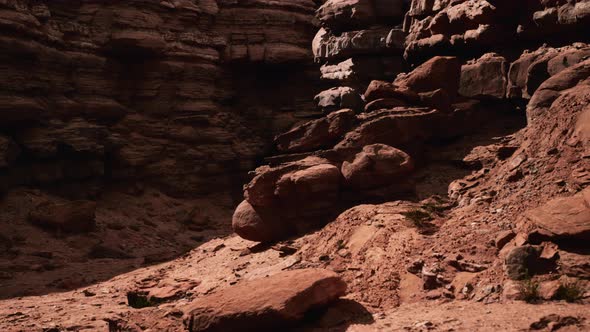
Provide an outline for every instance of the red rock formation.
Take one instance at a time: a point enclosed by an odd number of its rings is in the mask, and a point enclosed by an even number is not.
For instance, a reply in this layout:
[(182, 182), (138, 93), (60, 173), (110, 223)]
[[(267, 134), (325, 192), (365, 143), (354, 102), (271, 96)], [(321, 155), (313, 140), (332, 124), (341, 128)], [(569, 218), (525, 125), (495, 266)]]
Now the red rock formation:
[(347, 285), (333, 272), (317, 269), (306, 269), (279, 273), (271, 277), (256, 280), (223, 290), (190, 304), (185, 310), (186, 314), (185, 325), (190, 332), (203, 331), (224, 331), (241, 329), (248, 330), (274, 329), (288, 326), (302, 319), (309, 310), (324, 307), (345, 294)]
[[(85, 290), (0, 301), (0, 328), (47, 328), (45, 322), (63, 321), (66, 329), (106, 327), (112, 330), (210, 330), (284, 328), (345, 330), (351, 325), (368, 324), (376, 330), (423, 330), (588, 329), (587, 290), (590, 275), (588, 189), (590, 182), (590, 60), (587, 33), (589, 1), (420, 0), (404, 1), (223, 1), (113, 2), (83, 1), (67, 7), (60, 1), (42, 6), (3, 1), (0, 24), (12, 27), (0, 43), (11, 47), (5, 72), (16, 82), (0, 99), (0, 164), (5, 187), (42, 183), (45, 190), (69, 181), (70, 191), (81, 193), (80, 185), (94, 178), (124, 181), (116, 190), (87, 190), (98, 202), (69, 201), (35, 190), (13, 190), (2, 202), (0, 237), (0, 263), (9, 272), (0, 274), (0, 290), (9, 297), (89, 286)], [(143, 187), (139, 181), (178, 193), (221, 192), (199, 201), (174, 199)], [(238, 236), (208, 238), (227, 234), (228, 210), (235, 206), (226, 193), (244, 183), (242, 201), (233, 212), (232, 228)], [(171, 262), (111, 277), (120, 271), (172, 259), (196, 244), (200, 246)], [(91, 30), (62, 28), (50, 22), (71, 22)], [(581, 303), (555, 305), (555, 299)], [(333, 301), (348, 288), (346, 300)], [(310, 19), (315, 3), (317, 26)], [(535, 307), (512, 301), (540, 302)], [(258, 166), (247, 180), (243, 173)], [(309, 80), (310, 74), (328, 83)], [(33, 63), (40, 71), (25, 70)], [(322, 68), (309, 64), (312, 57)]]

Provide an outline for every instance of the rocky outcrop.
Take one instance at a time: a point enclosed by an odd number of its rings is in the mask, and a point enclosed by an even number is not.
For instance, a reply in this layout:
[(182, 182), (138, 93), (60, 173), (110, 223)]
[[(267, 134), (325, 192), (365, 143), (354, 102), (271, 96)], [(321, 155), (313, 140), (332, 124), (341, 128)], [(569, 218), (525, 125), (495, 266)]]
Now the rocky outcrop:
[(241, 203), (234, 213), (232, 224), (234, 231), (239, 235), (249, 240), (265, 242), (282, 239), (297, 233), (308, 231), (326, 222), (338, 209), (341, 181), (341, 174), (339, 168), (326, 159), (314, 157), (309, 157), (298, 161), (284, 164), (274, 167), (264, 166), (256, 169), (256, 175), (252, 181), (245, 186), (244, 196), (245, 201)]
[(528, 211), (525, 215), (528, 220), (536, 229), (529, 234), (530, 241), (550, 240), (556, 242), (562, 242), (567, 241), (571, 243), (575, 243), (575, 241), (587, 241), (590, 237), (590, 211), (588, 201), (590, 193), (590, 189), (586, 189), (575, 196), (555, 199), (536, 209)]
[[(398, 70), (404, 68), (400, 55), (403, 48), (404, 32), (393, 26), (394, 20), (385, 20), (390, 26), (368, 24), (377, 20), (373, 5), (378, 4), (353, 1), (328, 1), (318, 11), (317, 16), (323, 27), (316, 35), (312, 45), (316, 61), (322, 62), (321, 74), (324, 79), (340, 85), (317, 94), (314, 100), (325, 116), (296, 126), (289, 131), (275, 137), (276, 148), (282, 155), (269, 158), (271, 165), (257, 169), (252, 180), (244, 188), (244, 202), (237, 208), (233, 218), (233, 227), (237, 234), (249, 240), (268, 242), (282, 239), (322, 225), (342, 209), (364, 201), (393, 199), (413, 195), (415, 191), (413, 178), (415, 161), (429, 158), (425, 152), (431, 141), (457, 138), (472, 132), (477, 125), (487, 121), (490, 113), (484, 111), (490, 107), (478, 101), (484, 99), (506, 99), (508, 62), (502, 56), (490, 54), (462, 66), (462, 60), (454, 56), (436, 56), (406, 73), (380, 70), (388, 67), (383, 59), (395, 59), (389, 64), (399, 63)], [(305, 193), (299, 197), (294, 192)]]
[(532, 52), (525, 51), (519, 58), (511, 64), (508, 76), (508, 84), (507, 93), (509, 98), (521, 98), (530, 99), (531, 97), (543, 82), (552, 76), (565, 69), (574, 66), (590, 54), (590, 47), (586, 44), (580, 43), (576, 43), (571, 46), (567, 46), (560, 48), (542, 47)]
[(302, 320), (310, 310), (324, 308), (346, 293), (346, 285), (334, 272), (318, 269), (304, 269), (278, 273), (267, 278), (257, 279), (224, 289), (194, 301), (184, 309), (185, 315), (185, 327), (191, 331), (262, 330), (285, 328)]
[(412, 62), (422, 62), (435, 55), (446, 54), (452, 55), (469, 54), (478, 56), (487, 52), (512, 49), (520, 51), (523, 44), (539, 46), (546, 42), (556, 40), (562, 44), (577, 41), (587, 41), (587, 36), (580, 32), (588, 21), (588, 1), (558, 2), (536, 0), (519, 2), (501, 1), (435, 1), (413, 0), (405, 21), (405, 29), (408, 33), (407, 47), (405, 52), (406, 58)]
[(317, 16), (323, 25), (334, 31), (340, 31), (349, 29), (356, 26), (363, 26), (383, 22), (397, 22), (401, 21), (405, 11), (403, 0), (378, 0), (369, 2), (356, 0), (328, 0), (317, 10)]

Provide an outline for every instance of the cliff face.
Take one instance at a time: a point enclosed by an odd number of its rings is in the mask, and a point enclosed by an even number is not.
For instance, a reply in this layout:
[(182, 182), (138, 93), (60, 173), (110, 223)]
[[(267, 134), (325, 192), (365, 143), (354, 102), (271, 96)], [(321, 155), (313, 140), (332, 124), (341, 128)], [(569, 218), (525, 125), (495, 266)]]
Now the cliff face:
[[(1, 1), (0, 6), (2, 74), (0, 123), (1, 141), (0, 182), (3, 190), (20, 185), (52, 187), (68, 194), (81, 195), (96, 193), (97, 185), (140, 182), (154, 185), (176, 195), (229, 191), (240, 186), (243, 176), (269, 148), (269, 137), (295, 122), (300, 110), (309, 109), (312, 94), (307, 73), (312, 67), (309, 45), (314, 29), (312, 19), (315, 4), (311, 1), (250, 1), (181, 0), (177, 1)], [(72, 183), (81, 188), (72, 189)]]

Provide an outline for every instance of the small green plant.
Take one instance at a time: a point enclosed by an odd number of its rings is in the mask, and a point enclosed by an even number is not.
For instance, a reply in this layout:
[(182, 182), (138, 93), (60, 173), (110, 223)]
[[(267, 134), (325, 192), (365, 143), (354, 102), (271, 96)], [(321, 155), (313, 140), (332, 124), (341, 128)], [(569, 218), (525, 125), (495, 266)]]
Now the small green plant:
[(579, 300), (583, 297), (585, 291), (583, 285), (578, 281), (566, 281), (561, 283), (556, 295), (557, 299), (561, 300), (565, 300), (567, 302), (571, 303), (575, 302)]
[(433, 218), (431, 214), (423, 210), (419, 209), (415, 209), (400, 213), (402, 215), (409, 220), (418, 228), (423, 228), (427, 226), (428, 226), (428, 222), (432, 220)]
[(336, 245), (338, 250), (343, 249), (346, 247), (346, 244), (344, 240), (341, 239), (337, 241)]
[(521, 294), (524, 301), (528, 303), (532, 303), (536, 302), (540, 299), (539, 292), (539, 283), (529, 278), (522, 281), (520, 284), (519, 290)]

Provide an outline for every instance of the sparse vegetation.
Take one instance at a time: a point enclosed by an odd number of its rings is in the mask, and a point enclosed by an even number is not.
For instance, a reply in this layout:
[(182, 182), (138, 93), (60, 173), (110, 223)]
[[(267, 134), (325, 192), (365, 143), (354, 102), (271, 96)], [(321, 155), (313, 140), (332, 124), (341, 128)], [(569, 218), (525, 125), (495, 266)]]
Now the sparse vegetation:
[(419, 228), (423, 228), (427, 226), (428, 226), (428, 222), (432, 220), (433, 218), (431, 214), (421, 209), (414, 209), (401, 213), (405, 218), (412, 222), (415, 227)]
[(565, 300), (567, 302), (571, 303), (575, 302), (579, 300), (583, 297), (584, 293), (584, 287), (581, 282), (577, 281), (564, 281), (560, 286), (557, 292), (557, 299), (561, 300)]
[(534, 303), (540, 300), (539, 291), (539, 283), (529, 278), (524, 280), (520, 284), (519, 290), (521, 294), (524, 301), (528, 303)]

